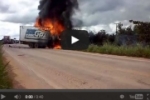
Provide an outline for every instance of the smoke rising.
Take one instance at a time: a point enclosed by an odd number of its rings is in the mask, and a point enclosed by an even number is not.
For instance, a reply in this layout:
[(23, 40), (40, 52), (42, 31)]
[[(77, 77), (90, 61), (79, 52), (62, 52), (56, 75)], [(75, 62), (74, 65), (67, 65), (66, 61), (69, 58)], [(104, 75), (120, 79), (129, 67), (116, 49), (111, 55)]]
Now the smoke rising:
[(42, 26), (42, 20), (46, 19), (44, 18), (49, 18), (53, 21), (57, 21), (56, 20), (60, 22), (58, 23), (60, 23), (67, 29), (71, 29), (73, 28), (73, 24), (72, 23), (71, 18), (76, 8), (77, 10), (78, 8), (78, 1), (76, 0), (40, 0), (38, 8), (39, 12), (39, 17), (38, 15), (39, 21), (39, 22)]

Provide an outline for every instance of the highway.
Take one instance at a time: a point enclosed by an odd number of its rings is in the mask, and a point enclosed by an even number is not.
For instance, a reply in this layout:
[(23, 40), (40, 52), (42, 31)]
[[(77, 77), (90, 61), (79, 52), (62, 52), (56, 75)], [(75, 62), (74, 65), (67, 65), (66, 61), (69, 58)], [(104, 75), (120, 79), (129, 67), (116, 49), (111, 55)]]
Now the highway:
[(4, 53), (5, 58), (10, 62), (9, 65), (9, 69), (11, 69), (11, 77), (13, 78), (14, 88), (19, 89), (150, 89), (150, 59), (140, 58), (127, 57), (102, 54), (97, 54), (84, 52), (64, 50), (44, 49), (31, 49), (27, 47), (29, 46), (19, 45), (15, 45), (17, 44), (11, 46), (10, 48), (7, 44), (3, 47)]

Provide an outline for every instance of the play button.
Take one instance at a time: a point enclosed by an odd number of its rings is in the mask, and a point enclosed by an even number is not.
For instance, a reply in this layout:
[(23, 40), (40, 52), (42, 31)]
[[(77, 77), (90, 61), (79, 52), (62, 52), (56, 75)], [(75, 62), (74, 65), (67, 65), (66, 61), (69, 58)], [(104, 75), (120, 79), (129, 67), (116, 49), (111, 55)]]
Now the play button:
[(83, 30), (65, 30), (65, 31), (61, 33), (61, 45), (62, 49), (69, 50), (80, 50), (87, 49), (89, 45), (89, 35), (87, 31)]
[(0, 98), (1, 100), (6, 98), (6, 96), (2, 94), (1, 93)]
[(77, 37), (71, 36), (71, 44), (73, 44), (79, 41), (79, 39), (75, 38)]

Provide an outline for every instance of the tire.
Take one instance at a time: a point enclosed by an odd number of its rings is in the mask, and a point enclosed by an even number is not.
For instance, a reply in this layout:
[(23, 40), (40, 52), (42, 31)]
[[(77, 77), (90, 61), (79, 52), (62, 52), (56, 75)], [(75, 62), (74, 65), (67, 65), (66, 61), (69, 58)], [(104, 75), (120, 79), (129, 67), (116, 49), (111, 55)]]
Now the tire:
[(29, 46), (30, 48), (34, 48), (34, 43), (30, 43)]
[(38, 43), (34, 43), (34, 48), (39, 48), (39, 44)]
[(46, 46), (43, 46), (43, 48), (46, 48)]

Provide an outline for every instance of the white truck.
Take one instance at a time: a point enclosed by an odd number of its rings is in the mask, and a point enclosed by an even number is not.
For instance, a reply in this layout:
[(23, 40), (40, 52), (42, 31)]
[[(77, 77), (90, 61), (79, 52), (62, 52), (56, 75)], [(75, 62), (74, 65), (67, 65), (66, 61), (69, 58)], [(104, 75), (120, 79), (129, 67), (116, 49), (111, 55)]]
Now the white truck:
[(31, 26), (20, 26), (20, 36), (19, 40), (21, 44), (28, 44), (30, 48), (46, 48), (44, 47), (49, 46), (53, 44), (52, 35), (51, 37), (49, 31), (42, 31), (35, 27)]

